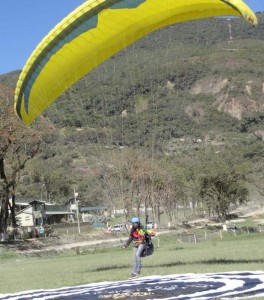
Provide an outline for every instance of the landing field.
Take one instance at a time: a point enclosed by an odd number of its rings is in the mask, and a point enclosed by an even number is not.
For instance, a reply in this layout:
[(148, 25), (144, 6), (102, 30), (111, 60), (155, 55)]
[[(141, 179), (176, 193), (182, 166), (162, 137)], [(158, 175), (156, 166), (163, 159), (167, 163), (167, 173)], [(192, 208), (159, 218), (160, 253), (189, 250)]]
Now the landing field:
[[(40, 289), (51, 289), (69, 286), (74, 286), (92, 283), (126, 280), (130, 275), (132, 260), (132, 248), (121, 249), (122, 241), (114, 245), (110, 243), (103, 246), (93, 246), (83, 249), (75, 249), (70, 252), (61, 252), (61, 254), (47, 255), (42, 254), (38, 257), (28, 257), (9, 251), (1, 250), (0, 255), (0, 266), (1, 270), (0, 285), (0, 294), (13, 293), (21, 291)], [(253, 233), (251, 234), (243, 233), (235, 235), (231, 233), (224, 233), (222, 237), (212, 239), (196, 243), (180, 242), (175, 231), (169, 233), (160, 235), (153, 240), (156, 249), (153, 255), (142, 259), (143, 267), (140, 277), (156, 275), (161, 275), (195, 273), (196, 274), (204, 273), (252, 271), (259, 271), (264, 270), (264, 264), (263, 243), (264, 237), (263, 233)]]

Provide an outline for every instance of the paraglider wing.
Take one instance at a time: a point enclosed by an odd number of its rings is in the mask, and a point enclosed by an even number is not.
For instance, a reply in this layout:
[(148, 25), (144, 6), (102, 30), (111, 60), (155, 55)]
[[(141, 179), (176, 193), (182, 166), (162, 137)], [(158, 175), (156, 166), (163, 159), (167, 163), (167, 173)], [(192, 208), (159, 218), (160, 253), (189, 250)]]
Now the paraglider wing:
[(217, 16), (239, 16), (256, 26), (257, 18), (242, 0), (132, 0), (87, 0), (58, 24), (40, 43), (30, 56), (20, 75), (15, 92), (15, 109), (17, 114), (26, 124), (30, 124), (59, 96), (68, 88), (95, 67), (114, 54), (145, 35), (158, 29), (175, 23)]

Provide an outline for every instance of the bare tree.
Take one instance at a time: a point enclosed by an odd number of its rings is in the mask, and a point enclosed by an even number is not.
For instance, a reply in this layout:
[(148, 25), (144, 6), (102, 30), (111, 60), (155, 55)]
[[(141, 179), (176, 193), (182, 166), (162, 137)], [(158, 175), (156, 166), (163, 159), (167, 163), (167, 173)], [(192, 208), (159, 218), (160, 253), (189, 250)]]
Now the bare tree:
[(8, 225), (16, 227), (15, 208), (16, 186), (20, 177), (20, 173), (25, 167), (27, 161), (34, 157), (39, 150), (40, 145), (42, 141), (40, 135), (39, 127), (41, 122), (31, 127), (24, 125), (15, 114), (13, 108), (13, 90), (4, 86), (0, 86), (0, 111), (1, 109), (0, 118), (0, 182), (1, 186), (0, 191), (0, 201), (1, 205), (0, 218), (0, 240), (4, 240), (6, 237), (6, 230)]
[(142, 205), (146, 208), (150, 206), (150, 202), (152, 165), (152, 161), (140, 155), (135, 151), (129, 150), (122, 152), (122, 160), (119, 155), (112, 159), (113, 163), (111, 168), (108, 169), (108, 179), (111, 185), (115, 186), (114, 190), (119, 191), (112, 197), (120, 198), (125, 212), (125, 216), (127, 220), (132, 216), (134, 207), (137, 210), (133, 213), (139, 214), (139, 212)]

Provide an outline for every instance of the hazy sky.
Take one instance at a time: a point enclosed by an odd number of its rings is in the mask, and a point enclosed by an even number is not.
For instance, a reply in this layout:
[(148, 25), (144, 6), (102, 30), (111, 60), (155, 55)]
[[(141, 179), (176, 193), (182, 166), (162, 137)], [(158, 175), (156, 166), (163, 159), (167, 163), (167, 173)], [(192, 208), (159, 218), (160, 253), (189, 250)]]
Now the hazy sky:
[[(0, 25), (2, 38), (0, 48), (0, 74), (8, 73), (15, 70), (22, 69), (26, 61), (34, 49), (46, 34), (62, 19), (69, 13), (86, 0), (2, 0), (0, 4)], [(255, 12), (260, 11), (264, 11), (264, 0), (244, 0)]]

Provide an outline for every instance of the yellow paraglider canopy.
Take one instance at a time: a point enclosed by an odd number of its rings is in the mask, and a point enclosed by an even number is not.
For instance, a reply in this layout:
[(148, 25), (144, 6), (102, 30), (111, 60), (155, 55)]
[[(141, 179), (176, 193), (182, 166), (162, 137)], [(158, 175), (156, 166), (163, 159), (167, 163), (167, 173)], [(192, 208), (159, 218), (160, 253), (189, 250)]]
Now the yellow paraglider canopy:
[(242, 17), (251, 24), (257, 25), (257, 20), (255, 15), (242, 0), (133, 0), (88, 0), (80, 6), (59, 23), (40, 43), (31, 55), (22, 71), (17, 84), (15, 95), (15, 109), (17, 114), (26, 124), (30, 124), (60, 95), (73, 84), (103, 61), (140, 38), (158, 29), (175, 23), (217, 16), (237, 16)]

